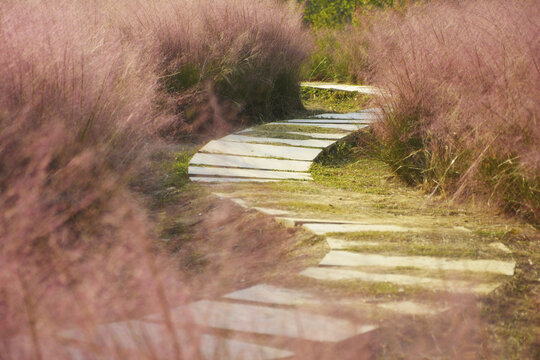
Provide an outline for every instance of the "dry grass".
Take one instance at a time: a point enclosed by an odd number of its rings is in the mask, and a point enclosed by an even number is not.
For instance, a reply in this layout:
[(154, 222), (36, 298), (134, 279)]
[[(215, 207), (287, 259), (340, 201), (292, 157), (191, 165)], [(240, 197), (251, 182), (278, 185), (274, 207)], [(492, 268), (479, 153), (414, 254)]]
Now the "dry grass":
[[(264, 113), (273, 109), (284, 112), (296, 104), (298, 67), (305, 55), (307, 38), (295, 9), (270, 1), (194, 1), (150, 0), (114, 2), (106, 0), (24, 0), (6, 0), (0, 7), (0, 213), (0, 359), (59, 359), (76, 357), (68, 352), (70, 344), (103, 358), (199, 358), (198, 334), (188, 319), (181, 318), (181, 326), (173, 327), (170, 309), (195, 298), (186, 284), (192, 284), (200, 294), (221, 293), (208, 284), (217, 274), (228, 279), (224, 286), (245, 283), (237, 272), (239, 262), (248, 268), (248, 283), (259, 282), (258, 274), (289, 249), (295, 235), (253, 213), (245, 217), (228, 203), (203, 205), (194, 209), (209, 216), (194, 231), (195, 240), (213, 239), (204, 247), (170, 239), (166, 249), (153, 246), (158, 238), (154, 224), (129, 184), (146, 152), (164, 129), (180, 129), (223, 130), (234, 115)], [(118, 320), (138, 318), (150, 313), (160, 316), (163, 336), (156, 342), (131, 334), (137, 345), (130, 351), (102, 344), (110, 339), (95, 333), (96, 325)], [(215, 256), (200, 282), (181, 278), (178, 265), (198, 269), (193, 263)], [(57, 338), (58, 332), (68, 329), (84, 331), (80, 342), (72, 343)], [(298, 267), (291, 256), (284, 271)], [(184, 328), (190, 330), (187, 343), (182, 343)], [(275, 230), (282, 242), (272, 239)], [(199, 257), (195, 251), (199, 249), (206, 251)], [(171, 252), (178, 255), (173, 261), (169, 256)]]
[[(89, 329), (97, 322), (116, 319), (160, 305), (164, 311), (164, 280), (153, 264), (157, 260), (149, 247), (152, 231), (144, 211), (125, 185), (146, 142), (152, 139), (164, 118), (154, 108), (158, 85), (155, 67), (138, 44), (129, 44), (98, 22), (99, 16), (84, 11), (73, 2), (57, 2), (53, 6), (46, 2), (4, 2), (1, 6), (0, 79), (0, 190), (0, 261), (2, 265), (0, 286), (2, 358), (50, 358), (67, 354), (50, 340), (56, 330), (76, 326)], [(32, 340), (19, 344), (13, 341), (14, 337)], [(177, 286), (168, 286), (174, 294)]]
[(378, 129), (378, 135), (388, 150), (385, 155), (394, 168), (411, 182), (423, 183), (433, 191), (452, 193), (457, 197), (469, 197), (474, 194), (485, 194), (489, 201), (498, 203), (508, 210), (522, 214), (534, 222), (539, 222), (540, 196), (538, 190), (540, 167), (540, 129), (538, 125), (540, 89), (540, 43), (538, 36), (540, 30), (538, 1), (478, 1), (434, 2), (412, 6), (405, 14), (387, 13), (375, 20), (369, 36), (370, 61), (376, 84), (391, 91), (391, 97), (386, 99), (394, 109)]
[[(106, 0), (85, 1), (7, 0), (0, 5), (0, 196), (0, 359), (55, 359), (72, 357), (55, 337), (56, 331), (74, 327), (87, 331), (85, 339), (95, 344), (94, 324), (154, 313), (162, 314), (168, 339), (175, 358), (181, 358), (196, 348), (197, 339), (187, 351), (177, 341), (177, 334), (170, 325), (169, 306), (181, 304), (187, 290), (180, 281), (178, 271), (153, 248), (154, 227), (137, 196), (130, 191), (129, 182), (139, 167), (147, 148), (159, 141), (157, 134), (171, 127), (171, 120), (177, 120), (175, 128), (186, 123), (186, 107), (179, 99), (200, 92), (210, 100), (198, 107), (225, 122), (231, 118), (217, 114), (228, 108), (235, 114), (262, 103), (270, 108), (283, 99), (284, 110), (294, 96), (298, 97), (295, 70), (305, 51), (300, 21), (294, 8), (279, 5), (272, 1), (166, 1), (114, 2)], [(197, 69), (197, 79), (185, 86), (178, 86), (168, 81), (191, 66)], [(238, 90), (244, 97), (224, 98), (230, 89)], [(152, 358), (152, 352), (140, 351), (133, 358)], [(269, 85), (259, 94), (253, 93), (260, 84)], [(283, 98), (278, 86), (283, 86), (289, 91)], [(255, 77), (266, 70), (266, 77)], [(194, 119), (204, 122), (199, 113)], [(208, 74), (199, 72), (208, 67)]]
[(336, 29), (328, 28), (322, 28), (313, 30), (314, 36), (315, 47), (311, 54), (309, 60), (303, 67), (303, 78), (312, 81), (320, 81), (354, 83), (366, 83), (366, 75), (368, 66), (367, 59), (367, 52), (365, 34), (360, 26), (347, 25)]
[(181, 132), (194, 130), (218, 133), (227, 130), (228, 125), (247, 121), (248, 117), (263, 118), (284, 115), (302, 107), (299, 96), (299, 69), (310, 47), (309, 36), (302, 24), (300, 10), (291, 2), (286, 3), (272, 0), (218, 0), (198, 0), (194, 1), (145, 1), (134, 4), (127, 1), (115, 6), (110, 21), (121, 28), (129, 39), (144, 39), (147, 48), (158, 51), (161, 84), (172, 97), (179, 116), (173, 128)]

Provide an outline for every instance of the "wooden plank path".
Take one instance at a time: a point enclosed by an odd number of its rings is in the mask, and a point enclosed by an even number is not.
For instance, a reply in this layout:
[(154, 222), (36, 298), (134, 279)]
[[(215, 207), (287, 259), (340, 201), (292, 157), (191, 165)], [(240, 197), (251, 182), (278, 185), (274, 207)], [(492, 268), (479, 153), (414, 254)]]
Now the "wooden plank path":
[[(243, 181), (256, 182), (287, 180), (312, 181), (308, 172), (312, 162), (322, 150), (357, 130), (364, 128), (382, 116), (382, 109), (373, 108), (348, 114), (325, 113), (308, 118), (284, 120), (264, 125), (266, 130), (275, 127), (279, 131), (259, 132), (257, 127), (244, 130), (209, 143), (190, 162), (189, 173), (192, 181), (223, 182)], [(224, 295), (222, 301), (203, 301), (190, 306), (197, 323), (212, 328), (329, 343), (336, 343), (370, 333), (379, 327), (378, 323), (367, 320), (360, 323), (335, 317), (310, 313), (308, 309), (329, 305), (327, 301), (302, 288), (287, 288), (270, 284), (258, 284)], [(476, 294), (488, 294), (500, 285), (500, 279), (492, 282), (489, 277), (483, 281), (448, 279), (440, 275), (444, 273), (476, 273), (497, 276), (513, 276), (515, 262), (492, 259), (454, 259), (426, 256), (401, 256), (349, 251), (354, 245), (349, 241), (327, 237), (329, 252), (322, 258), (318, 266), (311, 266), (300, 272), (298, 276), (324, 283), (355, 280), (367, 283), (387, 283), (399, 286), (425, 288), (434, 291)], [(229, 199), (245, 208), (251, 208), (272, 216), (284, 226), (299, 226), (320, 236), (363, 232), (398, 233), (419, 233), (430, 230), (396, 223), (360, 223), (344, 219), (315, 219), (296, 214), (262, 205), (251, 205), (252, 199), (245, 197)], [(450, 309), (447, 304), (429, 303), (406, 299), (402, 301), (385, 301), (374, 304), (362, 303), (366, 315), (375, 311), (387, 312), (391, 320), (397, 315), (431, 316)], [(380, 90), (369, 87), (318, 84), (313, 87), (382, 95)], [(348, 308), (354, 304), (333, 298), (331, 308)], [(401, 268), (422, 270), (422, 274), (395, 272)], [(375, 249), (381, 245), (376, 242), (362, 245)], [(306, 138), (301, 140), (293, 139), (295, 134)], [(448, 231), (466, 231), (467, 229), (448, 229)], [(228, 194), (216, 194), (223, 199)], [(300, 127), (310, 131), (298, 131)], [(270, 133), (276, 136), (262, 135)]]
[[(383, 320), (393, 322), (399, 316), (433, 316), (446, 311), (451, 307), (444, 302), (426, 301), (406, 297), (374, 301), (368, 297), (364, 298), (345, 299), (324, 297), (308, 287), (286, 286), (278, 284), (260, 283), (230, 292), (216, 299), (203, 300), (171, 309), (171, 317), (185, 358), (228, 359), (293, 359), (297, 356), (294, 344), (303, 343), (303, 349), (314, 349), (309, 358), (320, 357), (317, 346), (334, 346), (337, 350), (344, 344), (360, 344), (381, 326)], [(225, 193), (215, 193), (220, 199), (229, 199), (239, 206), (272, 216), (284, 226), (299, 227), (326, 238), (330, 250), (317, 265), (307, 267), (294, 276), (317, 283), (316, 289), (342, 281), (355, 281), (425, 289), (443, 293), (486, 294), (498, 287), (504, 279), (514, 275), (515, 262), (511, 260), (446, 258), (442, 256), (407, 256), (396, 254), (379, 254), (351, 250), (360, 244), (375, 251), (382, 245), (378, 241), (358, 242), (335, 238), (341, 234), (355, 233), (416, 234), (429, 229), (385, 221), (365, 223), (341, 218), (315, 218), (255, 202), (249, 195), (236, 196)], [(367, 109), (359, 112), (344, 114), (323, 114), (307, 119), (292, 119), (264, 125), (266, 129), (279, 125), (279, 136), (271, 137), (272, 132), (250, 128), (209, 142), (191, 159), (188, 172), (192, 181), (208, 183), (209, 187), (216, 183), (295, 181), (311, 181), (310, 166), (321, 151), (344, 137), (378, 119), (381, 109)], [(140, 343), (149, 343), (174, 357), (165, 321), (160, 313), (131, 321), (105, 324), (97, 329), (99, 346), (136, 350)], [(369, 87), (320, 85), (315, 87), (380, 94), (379, 90)], [(335, 315), (347, 309), (361, 314), (362, 320)], [(71, 331), (63, 334), (67, 340), (76, 341), (83, 337), (80, 332)], [(485, 278), (460, 279), (459, 274), (474, 273)], [(466, 232), (467, 228), (440, 229), (440, 231)], [(72, 347), (73, 358), (82, 358), (77, 347)], [(306, 131), (298, 131), (298, 127), (306, 127)], [(237, 333), (241, 339), (230, 337)], [(299, 134), (305, 139), (296, 139)]]
[[(279, 125), (281, 129), (290, 126), (291, 130), (282, 131), (278, 137), (262, 136), (254, 136), (250, 133), (256, 132), (257, 128), (242, 130), (217, 140), (212, 140), (200, 149), (190, 162), (188, 171), (191, 181), (212, 183), (235, 182), (258, 182), (273, 181), (277, 179), (288, 180), (311, 180), (311, 176), (307, 173), (313, 161), (320, 153), (324, 149), (353, 132), (366, 127), (370, 123), (377, 120), (381, 113), (379, 109), (369, 109), (346, 114), (321, 114), (311, 118), (286, 120), (267, 124), (265, 126), (274, 126)], [(300, 126), (307, 129), (320, 128), (322, 132), (304, 132), (292, 131)], [(295, 139), (294, 135), (300, 135), (308, 139)], [(327, 132), (329, 130), (341, 131), (339, 133)]]

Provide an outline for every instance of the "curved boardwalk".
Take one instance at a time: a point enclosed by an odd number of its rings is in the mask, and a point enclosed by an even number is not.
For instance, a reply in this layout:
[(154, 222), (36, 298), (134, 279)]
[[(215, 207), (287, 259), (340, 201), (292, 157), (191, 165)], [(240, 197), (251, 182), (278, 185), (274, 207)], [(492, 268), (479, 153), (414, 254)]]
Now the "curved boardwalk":
[(322, 150), (353, 132), (366, 127), (370, 123), (376, 120), (380, 109), (370, 109), (347, 114), (322, 114), (311, 118), (286, 120), (267, 124), (262, 126), (241, 131), (235, 134), (226, 136), (218, 140), (209, 141), (190, 161), (189, 173), (191, 181), (206, 182), (263, 182), (283, 180), (311, 180), (309, 170), (313, 160), (317, 157)]
[[(293, 181), (289, 186), (312, 180), (309, 170), (313, 161), (322, 150), (357, 130), (366, 127), (380, 116), (380, 109), (369, 109), (347, 114), (327, 113), (308, 118), (285, 120), (248, 129), (208, 142), (190, 161), (189, 174), (192, 181), (204, 182), (216, 189), (216, 196), (234, 201), (240, 206), (269, 214), (285, 226), (299, 226), (325, 238), (329, 251), (317, 265), (309, 266), (295, 275), (295, 281), (287, 283), (264, 283), (231, 292), (218, 299), (199, 301), (170, 311), (186, 358), (192, 358), (194, 353), (188, 353), (190, 334), (185, 333), (187, 318), (200, 331), (198, 355), (208, 359), (369, 358), (369, 343), (379, 327), (401, 318), (435, 316), (455, 306), (448, 294), (487, 294), (514, 273), (515, 264), (500, 247), (501, 256), (487, 244), (485, 251), (490, 255), (481, 259), (463, 258), (456, 256), (411, 256), (398, 249), (388, 250), (382, 241), (353, 241), (346, 234), (380, 233), (391, 238), (395, 234), (419, 234), (436, 231), (467, 236), (468, 229), (461, 226), (442, 228), (428, 222), (412, 226), (405, 216), (399, 219), (384, 215), (367, 217), (360, 213), (342, 215), (319, 213), (317, 218), (313, 213), (275, 206), (281, 196), (302, 197), (303, 201), (316, 203), (319, 194), (276, 193), (263, 197), (268, 182)], [(132, 336), (153, 340), (172, 351), (167, 340), (165, 323), (159, 314), (138, 320), (104, 325), (98, 330), (104, 342), (115, 340), (113, 346), (137, 348)], [(382, 298), (373, 295), (332, 296), (332, 289), (321, 296), (321, 288), (336, 289), (341, 284), (348, 286), (347, 291), (354, 295), (354, 284), (394, 285), (403, 296)], [(428, 289), (436, 294), (447, 294), (426, 299), (415, 296), (415, 289)], [(365, 87), (338, 86), (338, 90), (374, 93), (376, 89)], [(235, 188), (233, 183), (246, 183), (250, 188)], [(337, 189), (331, 196), (343, 196)], [(65, 336), (77, 337), (72, 333)]]
[[(381, 113), (381, 109), (373, 108), (348, 114), (327, 113), (307, 118), (280, 121), (241, 131), (210, 142), (195, 155), (189, 166), (190, 179), (194, 181), (214, 183), (253, 182), (274, 182), (283, 180), (312, 181), (309, 169), (313, 161), (324, 148), (377, 120)], [(270, 284), (260, 284), (225, 295), (222, 300), (196, 303), (192, 306), (196, 317), (205, 314), (200, 321), (205, 326), (236, 331), (299, 339), (312, 342), (337, 344), (368, 335), (376, 329), (382, 317), (389, 319), (399, 315), (430, 316), (448, 310), (452, 305), (445, 301), (420, 302), (414, 298), (397, 301), (359, 302), (366, 319), (362, 321), (352, 321), (338, 317), (316, 315), (311, 311), (315, 305), (325, 305), (333, 310), (352, 305), (337, 299), (331, 304), (302, 288), (281, 287)], [(298, 275), (324, 284), (349, 280), (425, 288), (446, 293), (473, 294), (486, 294), (499, 286), (504, 277), (514, 275), (514, 261), (496, 259), (468, 259), (422, 256), (391, 255), (350, 251), (354, 246), (353, 242), (333, 237), (326, 238), (330, 250), (316, 267), (308, 267)], [(224, 198), (229, 198), (241, 206), (276, 216), (276, 220), (287, 226), (300, 226), (321, 236), (363, 232), (406, 233), (428, 231), (433, 229), (404, 226), (400, 223), (351, 221), (351, 217), (316, 219), (305, 215), (272, 208), (273, 201), (264, 204), (250, 196), (256, 189), (248, 193), (217, 193)], [(369, 94), (381, 94), (376, 88), (358, 86), (313, 84), (320, 88), (363, 92)], [(449, 281), (449, 274), (482, 274), (470, 280), (457, 279)], [(456, 227), (441, 231), (467, 233), (467, 229)], [(401, 269), (417, 269), (416, 273), (395, 271)], [(284, 354), (276, 353), (273, 358), (280, 358)], [(377, 320), (370, 320), (375, 312)], [(275, 306), (293, 307), (284, 309)]]

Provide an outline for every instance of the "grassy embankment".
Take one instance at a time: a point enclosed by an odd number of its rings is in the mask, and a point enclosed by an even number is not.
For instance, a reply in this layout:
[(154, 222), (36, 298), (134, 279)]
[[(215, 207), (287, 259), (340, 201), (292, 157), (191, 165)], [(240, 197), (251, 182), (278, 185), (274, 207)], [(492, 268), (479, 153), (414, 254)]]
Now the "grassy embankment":
[(509, 213), (518, 214), (537, 226), (540, 224), (540, 129), (538, 122), (540, 90), (538, 27), (536, 20), (540, 10), (537, 2), (472, 1), (453, 4), (433, 3), (411, 7), (405, 14), (389, 14), (376, 22), (370, 34), (370, 54), (375, 83), (389, 90), (392, 95), (386, 100), (393, 107), (376, 132), (384, 147), (383, 158), (410, 183), (423, 185), (428, 191), (435, 192), (457, 199), (471, 199), (498, 205)]
[(500, 1), (465, 1), (446, 3), (433, 1), (397, 5), (390, 1), (384, 9), (362, 10), (347, 16), (333, 12), (331, 5), (319, 15), (327, 20), (332, 13), (339, 20), (325, 21), (310, 18), (315, 27), (317, 46), (304, 75), (316, 80), (367, 82), (389, 90), (391, 94), (380, 102), (388, 106), (384, 121), (376, 128), (376, 135), (383, 146), (381, 155), (408, 183), (422, 185), (427, 192), (441, 194), (456, 200), (473, 200), (498, 206), (509, 213), (519, 215), (538, 226), (540, 219), (540, 166), (538, 113), (540, 73), (538, 63), (540, 48), (537, 37), (539, 27), (536, 21), (540, 8), (536, 2)]

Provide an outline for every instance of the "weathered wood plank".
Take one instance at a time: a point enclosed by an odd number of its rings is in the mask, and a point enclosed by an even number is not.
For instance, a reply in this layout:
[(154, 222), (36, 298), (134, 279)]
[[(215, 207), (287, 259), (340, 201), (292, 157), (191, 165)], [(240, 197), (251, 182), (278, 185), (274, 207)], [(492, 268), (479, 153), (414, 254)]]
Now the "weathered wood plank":
[(208, 167), (190, 166), (188, 170), (189, 175), (202, 175), (226, 177), (258, 178), (267, 179), (289, 179), (308, 180), (312, 180), (310, 173), (300, 172), (272, 171), (272, 170), (244, 169), (212, 167)]
[(281, 158), (297, 160), (304, 160), (311, 161), (320, 153), (320, 149), (307, 148), (258, 144), (241, 143), (218, 140), (212, 140), (201, 149), (201, 152), (251, 156), (264, 157)]
[(288, 139), (278, 138), (258, 137), (254, 136), (234, 135), (229, 135), (219, 139), (221, 140), (235, 142), (246, 143), (250, 142), (265, 143), (281, 143), (289, 145), (307, 147), (325, 148), (333, 144), (336, 141), (326, 140), (308, 140)]
[(257, 169), (273, 170), (296, 171), (300, 172), (304, 171), (308, 171), (311, 165), (310, 161), (287, 160), (249, 157), (198, 153), (190, 160), (190, 165), (205, 165)]

